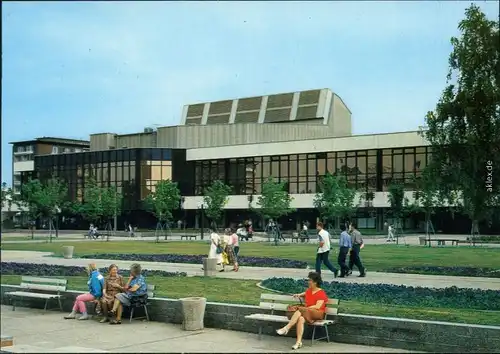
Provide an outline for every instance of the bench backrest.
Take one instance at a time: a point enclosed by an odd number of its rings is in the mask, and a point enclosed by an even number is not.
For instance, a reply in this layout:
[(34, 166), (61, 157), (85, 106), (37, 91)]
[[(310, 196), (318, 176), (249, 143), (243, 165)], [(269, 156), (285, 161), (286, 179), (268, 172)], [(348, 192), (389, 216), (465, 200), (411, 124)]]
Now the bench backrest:
[(32, 290), (48, 291), (57, 292), (66, 291), (67, 287), (67, 280), (65, 279), (49, 278), (39, 277), (23, 276), (21, 279), (21, 288)]
[[(295, 298), (290, 295), (286, 295), (263, 293), (260, 299), (260, 308), (270, 310), (272, 314), (276, 311), (287, 311), (288, 305), (295, 305), (300, 303), (300, 299)], [(339, 299), (328, 299), (326, 306), (325, 316), (335, 316), (338, 312)]]
[(148, 298), (153, 298), (154, 296), (155, 285), (147, 285), (147, 290)]

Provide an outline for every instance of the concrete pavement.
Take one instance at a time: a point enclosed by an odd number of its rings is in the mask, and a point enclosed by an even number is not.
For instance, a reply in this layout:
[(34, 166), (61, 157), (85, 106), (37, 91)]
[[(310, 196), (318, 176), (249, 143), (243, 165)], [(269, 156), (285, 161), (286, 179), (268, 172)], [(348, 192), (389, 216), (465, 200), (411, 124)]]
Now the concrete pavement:
[[(342, 278), (336, 278), (341, 282), (346, 282), (364, 284), (387, 284), (435, 288), (444, 288), (454, 286), (461, 288), (476, 288), (486, 290), (500, 290), (500, 278), (492, 278), (465, 277), (409, 274), (370, 272), (368, 267), (367, 278), (354, 277)], [(1, 250), (1, 256), (2, 262), (12, 262), (46, 264), (72, 266), (86, 266), (91, 259), (67, 259), (56, 257), (52, 257), (52, 253), (48, 252)], [(237, 273), (229, 271), (216, 274), (220, 278), (241, 279), (254, 280), (258, 281), (273, 277), (288, 277), (298, 279), (302, 279), (306, 277), (308, 270), (303, 269), (247, 267), (243, 265)], [(201, 265), (191, 264), (150, 262), (140, 262), (143, 269), (158, 270), (173, 272), (185, 272), (190, 276), (203, 276)], [(99, 267), (106, 267), (113, 263), (117, 264), (121, 268), (128, 268), (132, 262), (101, 259), (93, 259)], [(333, 280), (333, 276), (330, 272), (324, 271), (324, 280), (329, 281)]]
[[(35, 309), (19, 308), (13, 313), (10, 306), (1, 306), (1, 334), (13, 337), (14, 343), (13, 347), (4, 347), (1, 351), (16, 353), (28, 352), (33, 353), (118, 353), (165, 352), (246, 353), (283, 353), (292, 352), (291, 346), (295, 343), (295, 338), (263, 336), (262, 340), (258, 340), (257, 335), (248, 333), (208, 328), (200, 331), (191, 332), (183, 331), (179, 325), (156, 322), (133, 321), (132, 323), (125, 322), (119, 326), (111, 326), (107, 324), (100, 324), (93, 320), (87, 321), (63, 320), (63, 313)], [(304, 341), (304, 345), (299, 352), (314, 353), (337, 353), (341, 352), (352, 353), (398, 353), (406, 351), (398, 349), (335, 343), (316, 343), (311, 348), (310, 341)]]

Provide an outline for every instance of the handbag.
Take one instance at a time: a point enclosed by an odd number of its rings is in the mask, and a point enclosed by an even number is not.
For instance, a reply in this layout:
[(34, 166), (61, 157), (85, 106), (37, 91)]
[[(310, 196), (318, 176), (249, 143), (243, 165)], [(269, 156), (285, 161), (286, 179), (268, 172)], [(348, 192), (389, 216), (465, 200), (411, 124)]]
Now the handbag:
[(288, 305), (286, 313), (287, 318), (290, 320), (295, 312), (298, 311), (301, 306), (302, 305)]
[(222, 246), (220, 245), (219, 244), (216, 248), (216, 253), (219, 254), (223, 253), (224, 250)]

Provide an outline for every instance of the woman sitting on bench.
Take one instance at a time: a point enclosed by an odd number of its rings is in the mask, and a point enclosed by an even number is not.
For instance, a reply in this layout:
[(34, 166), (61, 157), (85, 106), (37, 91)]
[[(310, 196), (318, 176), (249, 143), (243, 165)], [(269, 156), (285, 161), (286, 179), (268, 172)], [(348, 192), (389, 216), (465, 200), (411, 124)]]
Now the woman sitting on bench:
[(108, 316), (109, 310), (113, 307), (116, 295), (124, 290), (124, 281), (122, 276), (118, 274), (118, 268), (115, 264), (111, 264), (108, 269), (108, 275), (105, 280), (103, 291), (103, 295), (99, 303), (103, 315), (103, 319), (101, 319), (100, 323), (104, 323), (108, 321)]
[(121, 319), (123, 310), (123, 306), (130, 306), (132, 301), (138, 298), (143, 296), (147, 296), (147, 286), (144, 278), (141, 273), (142, 270), (139, 264), (136, 263), (131, 265), (130, 272), (130, 276), (127, 283), (124, 288), (125, 292), (116, 294), (113, 306), (111, 313), (116, 317), (109, 323), (113, 325), (117, 324), (121, 324)]
[(297, 298), (305, 298), (305, 306), (301, 305), (297, 306), (289, 306), (287, 314), (290, 319), (289, 323), (284, 327), (276, 331), (280, 335), (286, 335), (292, 327), (296, 325), (297, 339), (295, 344), (291, 349), (298, 349), (302, 347), (302, 338), (304, 330), (304, 326), (305, 322), (311, 324), (319, 320), (323, 320), (325, 317), (326, 306), (328, 299), (326, 292), (320, 288), (322, 282), (321, 275), (315, 272), (310, 272), (308, 276), (308, 288), (304, 293), (292, 295)]
[(85, 302), (95, 301), (102, 296), (103, 289), (104, 283), (104, 278), (97, 268), (96, 263), (90, 263), (87, 268), (87, 271), (89, 275), (88, 285), (89, 291), (88, 293), (82, 294), (76, 297), (72, 312), (68, 315), (63, 318), (68, 319), (75, 319), (78, 311), (83, 315), (78, 318), (80, 320), (85, 320), (89, 319), (87, 312), (86, 306)]

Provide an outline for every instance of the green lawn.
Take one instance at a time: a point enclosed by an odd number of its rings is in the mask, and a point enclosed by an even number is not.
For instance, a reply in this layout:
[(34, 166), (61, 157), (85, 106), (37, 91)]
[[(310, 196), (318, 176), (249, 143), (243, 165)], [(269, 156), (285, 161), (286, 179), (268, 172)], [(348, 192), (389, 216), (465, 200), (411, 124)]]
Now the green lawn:
[[(455, 266), (500, 268), (500, 248), (458, 247), (435, 247), (431, 248), (415, 246), (410, 247), (391, 245), (367, 245), (362, 251), (361, 255), (364, 262), (371, 271), (382, 271), (389, 268), (413, 266), (432, 266), (455, 267)], [(62, 245), (75, 246), (75, 256), (104, 253), (173, 254), (207, 254), (209, 247), (208, 243), (196, 242), (170, 242), (156, 243), (148, 241), (126, 241), (114, 242), (88, 241), (90, 242), (40, 243), (22, 243), (2, 244), (1, 249), (6, 250), (27, 250), (53, 252), (57, 255), (62, 255)], [(313, 244), (288, 244), (277, 246), (266, 243), (241, 243), (240, 255), (291, 259), (305, 261), (310, 263), (314, 261), (317, 245)]]
[[(257, 305), (262, 290), (256, 286), (256, 281), (197, 277), (167, 277), (149, 276), (148, 283), (156, 285), (156, 297), (177, 298), (195, 296), (204, 296), (209, 301), (253, 305)], [(484, 311), (461, 309), (422, 308), (394, 306), (386, 304), (377, 304), (352, 301), (340, 301), (340, 312), (345, 313), (371, 315), (376, 316), (408, 318), (426, 320), (434, 320), (464, 323), (494, 325), (500, 323), (500, 311)], [(68, 289), (87, 291), (87, 277), (66, 277), (68, 281)], [(1, 280), (2, 284), (20, 284), (20, 276), (2, 275)]]

